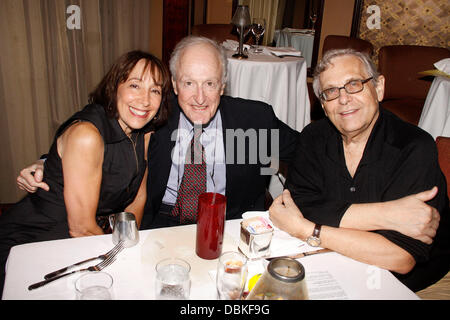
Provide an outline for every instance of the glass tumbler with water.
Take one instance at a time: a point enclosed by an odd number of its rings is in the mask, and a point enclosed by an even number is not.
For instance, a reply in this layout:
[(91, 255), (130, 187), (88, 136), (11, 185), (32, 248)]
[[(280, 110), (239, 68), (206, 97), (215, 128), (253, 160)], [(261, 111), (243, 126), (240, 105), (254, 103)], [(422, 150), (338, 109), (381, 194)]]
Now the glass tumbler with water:
[(156, 266), (155, 294), (155, 298), (161, 300), (185, 300), (189, 299), (191, 282), (189, 274), (191, 268), (189, 263), (182, 259), (176, 258), (169, 258), (160, 261)]

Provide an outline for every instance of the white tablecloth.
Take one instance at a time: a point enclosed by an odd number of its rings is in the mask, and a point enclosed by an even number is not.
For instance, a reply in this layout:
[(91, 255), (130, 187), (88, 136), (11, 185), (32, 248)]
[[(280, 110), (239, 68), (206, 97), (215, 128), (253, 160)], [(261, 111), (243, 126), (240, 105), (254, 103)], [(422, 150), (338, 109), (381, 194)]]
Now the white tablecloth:
[(301, 51), (303, 57), (306, 59), (308, 68), (311, 67), (311, 63), (312, 59), (314, 42), (314, 34), (306, 33), (309, 30), (303, 29), (296, 29), (292, 30), (286, 29), (281, 30), (276, 30), (274, 35), (274, 39), (277, 47), (292, 47), (297, 50)]
[[(228, 77), (225, 94), (235, 97), (262, 101), (271, 105), (277, 117), (294, 129), (300, 132), (306, 125), (310, 123), (310, 104), (307, 87), (307, 68), (304, 58), (294, 57), (285, 57), (281, 58), (270, 55), (262, 54), (249, 54), (249, 58), (240, 60), (231, 58), (232, 52), (228, 50)], [(269, 190), (273, 198), (281, 194), (283, 187), (277, 178), (272, 177)]]
[[(191, 290), (190, 299), (211, 300), (216, 298), (215, 282), (212, 276), (216, 270), (218, 260), (204, 260), (195, 255), (196, 225), (174, 227), (140, 231), (140, 241), (136, 246), (126, 249), (119, 254), (116, 261), (104, 270), (113, 276), (113, 298), (118, 299), (154, 299), (154, 280), (156, 263), (164, 258), (173, 256), (187, 260), (191, 266)], [(67, 300), (75, 299), (74, 283), (78, 276), (74, 275), (60, 279), (35, 290), (28, 291), (28, 286), (43, 279), (44, 275), (50, 272), (90, 257), (97, 256), (111, 249), (113, 245), (111, 235), (96, 236), (32, 243), (13, 247), (8, 258), (3, 299), (36, 300), (59, 299)], [(313, 289), (324, 285), (320, 280), (327, 279), (328, 283), (339, 288), (339, 296), (351, 299), (419, 299), (416, 295), (401, 283), (388, 271), (361, 263), (336, 253), (324, 253), (299, 259), (305, 268), (307, 285), (312, 296)], [(223, 251), (237, 250), (240, 232), (240, 220), (226, 221)], [(316, 293), (316, 299), (325, 299)], [(333, 293), (334, 288), (327, 288)]]
[(272, 106), (277, 117), (294, 129), (301, 131), (306, 125), (310, 123), (310, 104), (307, 87), (307, 70), (304, 58), (292, 57), (285, 57), (281, 58), (270, 55), (262, 54), (249, 54), (249, 58), (240, 60), (231, 58), (232, 52), (228, 50), (228, 78), (225, 90), (225, 94), (235, 97), (262, 101), (267, 103)]
[(447, 77), (437, 76), (433, 81), (428, 93), (419, 122), (418, 126), (431, 134), (435, 140), (439, 136), (443, 136), (450, 137), (450, 78)]

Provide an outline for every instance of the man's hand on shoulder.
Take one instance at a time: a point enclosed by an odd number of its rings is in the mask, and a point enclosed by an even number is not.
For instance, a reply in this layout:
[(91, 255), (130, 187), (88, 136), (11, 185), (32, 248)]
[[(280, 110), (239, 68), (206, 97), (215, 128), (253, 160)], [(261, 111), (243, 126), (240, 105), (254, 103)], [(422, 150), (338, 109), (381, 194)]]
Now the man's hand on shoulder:
[(46, 191), (49, 191), (49, 186), (44, 182), (42, 182), (44, 173), (44, 160), (37, 160), (35, 163), (21, 170), (19, 175), (16, 180), (19, 188), (28, 192), (32, 193), (36, 192), (38, 188), (42, 188)]
[(438, 189), (437, 187), (433, 187), (432, 189), (401, 198), (397, 200), (386, 202), (388, 209), (385, 215), (387, 221), (392, 227), (392, 229), (410, 237), (417, 239), (427, 244), (431, 244), (438, 228), (440, 219), (440, 214), (435, 208), (425, 203), (436, 196)]

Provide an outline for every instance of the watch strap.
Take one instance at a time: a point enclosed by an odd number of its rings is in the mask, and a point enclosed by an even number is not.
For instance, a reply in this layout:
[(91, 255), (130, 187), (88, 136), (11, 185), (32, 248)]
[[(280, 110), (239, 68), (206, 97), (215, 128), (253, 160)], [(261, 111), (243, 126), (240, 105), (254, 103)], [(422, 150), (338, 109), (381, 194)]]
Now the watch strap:
[(314, 230), (312, 236), (318, 238), (320, 238), (320, 234), (322, 225), (320, 224), (315, 224)]

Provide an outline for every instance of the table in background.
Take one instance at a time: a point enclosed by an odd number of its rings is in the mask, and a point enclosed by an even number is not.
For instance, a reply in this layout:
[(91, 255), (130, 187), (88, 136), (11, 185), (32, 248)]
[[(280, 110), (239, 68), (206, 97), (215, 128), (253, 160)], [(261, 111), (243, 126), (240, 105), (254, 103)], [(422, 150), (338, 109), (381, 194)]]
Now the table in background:
[[(217, 299), (215, 283), (211, 275), (216, 270), (218, 259), (206, 260), (199, 258), (195, 253), (196, 225), (181, 226), (140, 231), (140, 241), (136, 246), (126, 249), (119, 254), (116, 261), (104, 270), (113, 276), (113, 298), (118, 299), (131, 299), (136, 300), (155, 299), (154, 287), (155, 267), (158, 261), (167, 257), (176, 257), (184, 259), (191, 264), (191, 290), (190, 299), (211, 300)], [(111, 235), (94, 236), (32, 243), (13, 247), (8, 258), (3, 299), (36, 300), (59, 299), (66, 300), (75, 298), (74, 283), (79, 275), (72, 275), (31, 291), (27, 289), (29, 285), (42, 280), (45, 274), (71, 264), (106, 252), (113, 247)], [(401, 283), (388, 271), (361, 263), (336, 253), (332, 252), (309, 256), (300, 259), (306, 271), (307, 286), (312, 289), (312, 280), (309, 275), (326, 277), (336, 282), (348, 299), (419, 299), (416, 295)], [(240, 232), (240, 220), (230, 220), (226, 222), (223, 251), (237, 250)]]
[(314, 42), (314, 34), (308, 29), (291, 29), (287, 28), (282, 30), (276, 30), (274, 35), (274, 39), (277, 47), (292, 47), (297, 50), (301, 51), (302, 55), (307, 61), (307, 67), (310, 68), (312, 59)]
[[(271, 105), (277, 117), (292, 128), (300, 132), (306, 125), (310, 123), (310, 104), (307, 86), (307, 68), (304, 58), (296, 57), (286, 57), (280, 58), (275, 56), (264, 54), (249, 54), (249, 58), (240, 60), (231, 57), (233, 53), (232, 51), (227, 51), (228, 59), (228, 76), (225, 94), (234, 97), (262, 101)], [(273, 176), (269, 186), (269, 191), (274, 199), (282, 193), (283, 188), (278, 179)]]
[(225, 94), (234, 97), (262, 101), (271, 105), (277, 117), (295, 130), (300, 131), (310, 122), (310, 104), (307, 86), (307, 71), (305, 60), (299, 57), (285, 57), (281, 58), (270, 55), (262, 54), (249, 54), (249, 59), (236, 59), (231, 57), (233, 52), (227, 50), (228, 62), (228, 76)]
[(443, 136), (450, 137), (450, 77), (436, 76), (433, 81), (426, 98), (419, 122), (418, 126), (430, 133), (435, 140), (439, 136)]

